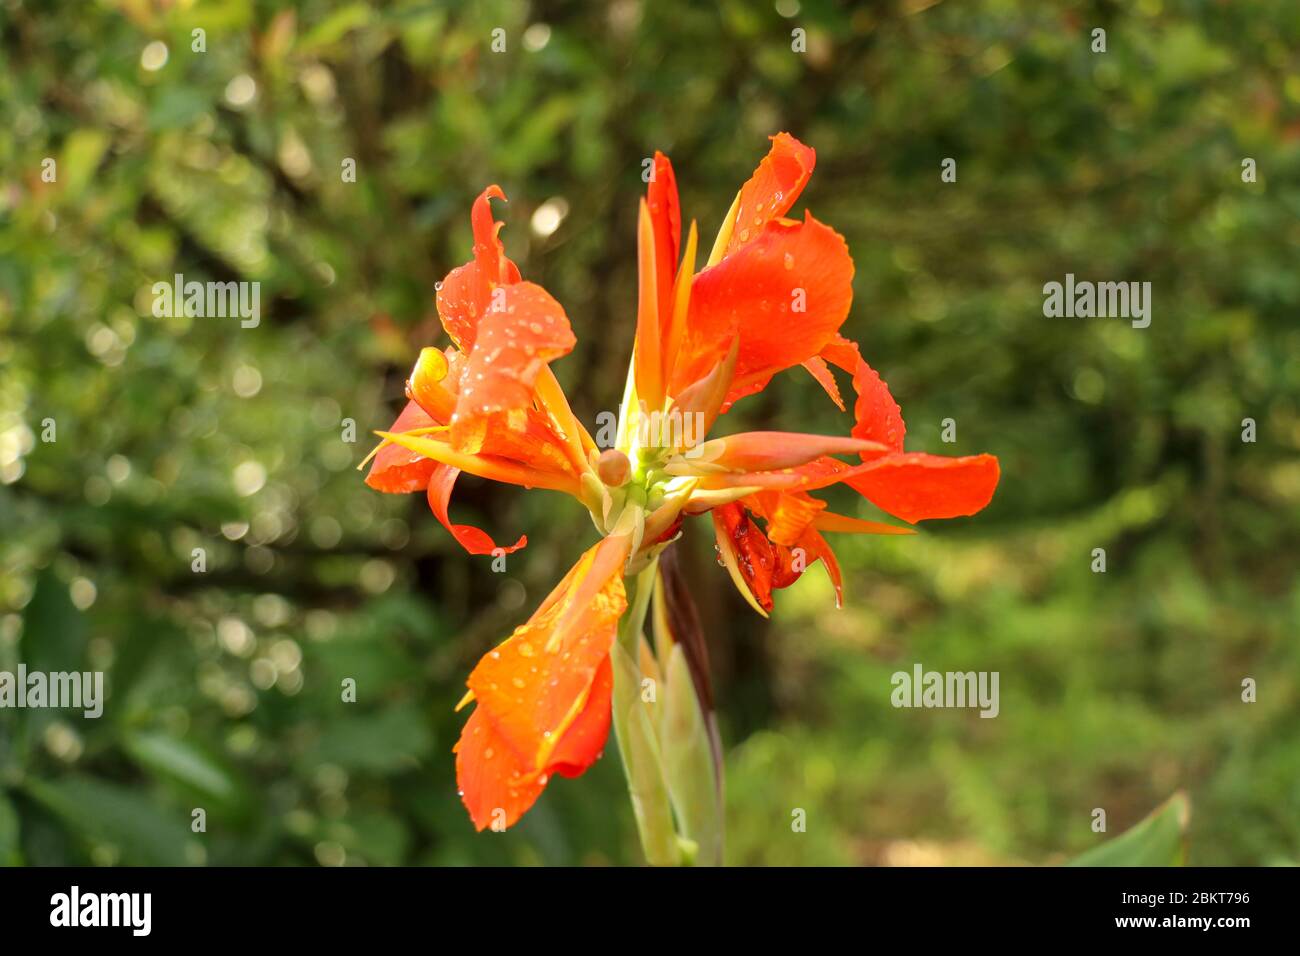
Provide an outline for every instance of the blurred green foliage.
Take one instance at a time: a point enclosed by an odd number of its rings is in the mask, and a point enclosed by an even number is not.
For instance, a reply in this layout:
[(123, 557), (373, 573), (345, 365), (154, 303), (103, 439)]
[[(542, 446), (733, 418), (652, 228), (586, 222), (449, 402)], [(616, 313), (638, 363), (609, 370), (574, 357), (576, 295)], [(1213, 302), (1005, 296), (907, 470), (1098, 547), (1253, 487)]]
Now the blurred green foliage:
[[(714, 567), (703, 526), (689, 531), (728, 755), (728, 858), (735, 863), (1057, 862), (1098, 845), (1090, 813), (1104, 807), (1117, 834), (1181, 787), (1191, 795), (1190, 862), (1249, 865), (1300, 859), (1300, 591), (1295, 582), (1300, 543), (1300, 19), (1286, 5), (1261, 2), (751, 2), (273, 2), (269, 0), (0, 0), (0, 668), (104, 669), (111, 693), (101, 720), (52, 710), (0, 710), (0, 863), (634, 863), (638, 852), (614, 748), (580, 781), (558, 781), (516, 831), (475, 835), (456, 797), (451, 749), (462, 718), (451, 712), (476, 657), (523, 619), (594, 535), (576, 503), (464, 479), (453, 513), (531, 542), (500, 575), (459, 551), (418, 497), (379, 496), (355, 472), (373, 429), (389, 426), (418, 347), (440, 342), (432, 285), (469, 256), (469, 202), (490, 181), (504, 186), (507, 252), (567, 307), (580, 346), (555, 368), (584, 421), (617, 406), (634, 324), (636, 207), (643, 159), (659, 148), (673, 156), (685, 208), (707, 241), (774, 131), (788, 129), (818, 149), (818, 169), (801, 202), (846, 235), (858, 269), (847, 329), (902, 403), (912, 450), (999, 455), (1003, 484), (987, 512), (899, 539), (838, 539), (848, 604), (838, 612), (819, 569), (783, 594), (770, 624), (753, 617)], [(892, 709), (889, 676), (920, 661), (929, 669), (1000, 671), (1001, 715)], [(1153, 324), (1044, 318), (1041, 287), (1067, 274), (1154, 283)], [(187, 279), (260, 281), (262, 321), (152, 317), (150, 287), (180, 271)], [(736, 410), (727, 425), (844, 432), (848, 420), (797, 370)], [(551, 235), (529, 225), (546, 202), (566, 216)], [(1258, 681), (1258, 703), (1241, 702), (1242, 678)], [(943, 158), (957, 159), (957, 183), (940, 182)], [(940, 441), (942, 419), (957, 421), (957, 443)], [(190, 831), (194, 807), (206, 809), (207, 833)], [(1091, 52), (1093, 28), (1107, 30), (1107, 52)], [(343, 679), (356, 680), (357, 703), (340, 702)], [(1107, 549), (1107, 573), (1089, 571), (1097, 547)], [(1258, 182), (1241, 181), (1244, 157), (1257, 161)]]

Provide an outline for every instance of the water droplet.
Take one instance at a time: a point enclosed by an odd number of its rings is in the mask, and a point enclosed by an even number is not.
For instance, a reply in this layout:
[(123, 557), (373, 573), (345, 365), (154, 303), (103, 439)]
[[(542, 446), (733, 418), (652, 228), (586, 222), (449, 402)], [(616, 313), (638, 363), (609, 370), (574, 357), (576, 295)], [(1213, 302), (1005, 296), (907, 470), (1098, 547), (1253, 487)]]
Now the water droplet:
[(519, 644), (518, 650), (520, 655), (524, 657), (532, 657), (535, 653), (534, 647), (528, 641), (524, 641)]
[(747, 228), (741, 231), (737, 239), (742, 243), (748, 241), (750, 234)]
[(486, 748), (484, 752), (484, 759), (491, 759), (495, 756), (495, 752), (493, 748)]
[(512, 679), (512, 683), (516, 688), (521, 689), (526, 688), (526, 682), (522, 678), (516, 677)]
[(788, 252), (784, 254), (783, 263), (786, 270), (792, 270), (794, 266), (794, 256)]

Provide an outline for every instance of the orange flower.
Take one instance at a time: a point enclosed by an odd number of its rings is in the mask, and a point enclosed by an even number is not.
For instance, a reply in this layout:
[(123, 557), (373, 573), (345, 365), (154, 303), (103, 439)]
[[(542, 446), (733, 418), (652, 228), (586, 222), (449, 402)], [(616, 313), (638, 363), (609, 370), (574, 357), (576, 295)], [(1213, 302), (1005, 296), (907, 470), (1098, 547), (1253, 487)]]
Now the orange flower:
[[(425, 491), (434, 514), (471, 554), (491, 554), (498, 546), (480, 529), (452, 523), (447, 509), (455, 479), (462, 471), (510, 483), (565, 492), (584, 503), (603, 539), (581, 557), (530, 620), (481, 660), (470, 676), (465, 701), (476, 705), (455, 748), (461, 795), (477, 828), (510, 826), (532, 805), (552, 775), (576, 776), (600, 756), (610, 727), (611, 650), (628, 602), (623, 578), (645, 570), (680, 535), (684, 517), (711, 512), (719, 554), (741, 592), (762, 614), (772, 608), (772, 591), (792, 584), (812, 561), (822, 560), (840, 597), (841, 574), (824, 532), (910, 533), (911, 529), (832, 513), (811, 492), (842, 481), (889, 514), (908, 522), (973, 514), (988, 504), (998, 481), (998, 461), (989, 454), (955, 459), (904, 451), (902, 415), (884, 383), (840, 330), (851, 307), (853, 266), (844, 238), (806, 212), (802, 220), (785, 218), (814, 171), (815, 151), (782, 132), (735, 199), (702, 271), (695, 272), (698, 238), (693, 222), (684, 241), (674, 170), (660, 153), (638, 219), (639, 284), (635, 348), (614, 448), (601, 451), (576, 418), (548, 365), (573, 349), (574, 337), (562, 307), (506, 259), (488, 201), (505, 197), (496, 185), (484, 190), (473, 206), (474, 258), (449, 274), (439, 288), (436, 307), (453, 346), (423, 350), (407, 383), (408, 403), (375, 452), (367, 483), (383, 492)], [(845, 411), (832, 366), (849, 374), (856, 397), (849, 436), (756, 431), (706, 440), (706, 433), (735, 402), (764, 388), (776, 373), (802, 364)]]

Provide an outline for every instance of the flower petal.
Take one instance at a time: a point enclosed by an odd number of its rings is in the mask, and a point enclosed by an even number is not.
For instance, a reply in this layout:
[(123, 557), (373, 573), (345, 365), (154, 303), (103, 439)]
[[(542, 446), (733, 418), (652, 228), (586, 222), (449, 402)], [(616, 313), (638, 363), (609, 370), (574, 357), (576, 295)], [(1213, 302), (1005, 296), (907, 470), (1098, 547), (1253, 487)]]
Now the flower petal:
[(773, 562), (770, 544), (740, 503), (732, 503), (712, 509), (711, 514), (715, 528), (715, 539), (718, 552), (739, 593), (765, 618), (772, 608), (771, 589)]
[[(857, 344), (839, 335), (821, 353), (824, 358), (852, 375), (852, 381), (857, 397), (854, 407), (855, 424), (851, 432), (853, 436), (879, 442), (894, 451), (902, 452), (906, 430), (900, 409), (880, 375), (862, 359)], [(844, 404), (836, 400), (842, 409)]]
[(699, 458), (705, 462), (739, 472), (759, 472), (793, 468), (809, 464), (830, 455), (859, 453), (864, 458), (874, 458), (888, 451), (885, 447), (876, 442), (855, 437), (817, 435), (801, 433), (768, 431), (764, 432), (746, 432), (711, 440), (700, 446)]
[(570, 474), (543, 470), (500, 456), (488, 454), (472, 454), (459, 451), (448, 443), (408, 432), (376, 432), (382, 437), (424, 457), (491, 480), (520, 485), (529, 488), (540, 487), (564, 492), (576, 497), (580, 497), (580, 482)]
[(470, 716), (455, 747), (457, 780), (462, 800), (476, 829), (481, 831), (489, 826), (499, 829), (509, 828), (532, 806), (544, 788), (540, 774), (533, 771), (494, 726), (486, 710), (479, 706)]
[(657, 150), (654, 157), (653, 176), (648, 186), (646, 200), (652, 225), (657, 276), (657, 300), (665, 331), (670, 320), (673, 301), (672, 289), (680, 251), (681, 233), (681, 214), (675, 175), (668, 157)]
[(843, 480), (883, 510), (910, 523), (927, 519), (950, 518), (975, 514), (989, 504), (999, 479), (999, 464), (997, 458), (987, 454), (955, 458), (919, 453), (903, 453), (888, 456), (857, 467)]
[(532, 405), (535, 380), (542, 368), (551, 361), (570, 352), (577, 342), (562, 307), (545, 289), (531, 282), (520, 282), (512, 285), (498, 287), (491, 303), (479, 322), (475, 346), (470, 352), (461, 381), (456, 409), (452, 419), (453, 425), (466, 419), (500, 412), (521, 411)]
[(474, 347), (478, 323), (491, 303), (492, 290), (497, 285), (514, 283), (520, 280), (519, 270), (504, 254), (504, 248), (498, 236), (502, 223), (494, 221), (489, 199), (506, 200), (501, 188), (495, 184), (486, 188), (475, 200), (471, 214), (474, 240), (472, 261), (451, 271), (440, 285), (436, 298), (438, 312), (445, 330), (459, 348), (467, 352)]
[(586, 704), (578, 718), (572, 724), (551, 756), (550, 766), (556, 773), (570, 778), (579, 776), (599, 758), (607, 741), (611, 718), (613, 675), (611, 659), (607, 655), (597, 669)]
[(634, 354), (634, 375), (638, 397), (651, 409), (659, 409), (663, 400), (663, 367), (661, 345), (664, 323), (660, 305), (663, 294), (660, 279), (665, 270), (657, 264), (656, 236), (647, 203), (641, 200), (638, 218), (638, 302)]
[(431, 510), (435, 516), (468, 553), (476, 555), (494, 554), (499, 550), (506, 554), (513, 553), (527, 545), (527, 537), (523, 534), (512, 546), (500, 548), (486, 532), (473, 526), (452, 524), (448, 511), (450, 498), (456, 479), (461, 473), (459, 469), (437, 463), (428, 482), (427, 497)]
[(487, 710), (479, 706), (470, 716), (455, 747), (458, 786), (464, 803), (476, 828), (480, 831), (493, 824), (503, 829), (513, 826), (534, 803), (554, 773), (567, 777), (576, 777), (586, 770), (602, 753), (610, 727), (612, 687), (612, 668), (607, 655), (596, 672), (586, 704), (557, 747), (547, 768), (541, 771), (529, 766), (495, 727)]
[(825, 502), (802, 493), (761, 492), (754, 497), (763, 504), (761, 513), (767, 521), (767, 536), (772, 543), (792, 547), (798, 545), (801, 538), (817, 517), (828, 506)]
[[(385, 443), (376, 453), (370, 470), (365, 479), (366, 484), (382, 492), (405, 493), (423, 490), (427, 485), (436, 463), (414, 451), (395, 443)], [(432, 427), (437, 425), (416, 401), (408, 401), (389, 431), (400, 432)]]
[(840, 393), (838, 385), (825, 360), (820, 356), (815, 356), (802, 363), (804, 367), (824, 389), (832, 400), (841, 411), (845, 411), (846, 407)]
[(759, 164), (752, 176), (741, 189), (736, 213), (726, 251), (728, 255), (749, 240), (768, 221), (783, 216), (793, 205), (812, 174), (815, 164), (815, 152), (785, 131), (771, 137), (771, 146), (768, 154)]
[(480, 661), (467, 681), (480, 709), (488, 712), (496, 729), (532, 770), (544, 770), (551, 762), (552, 755), (587, 703), (598, 670), (608, 655), (620, 617), (627, 606), (621, 573), (630, 542), (624, 537), (608, 537), (584, 554), (529, 621)]
[(838, 233), (808, 215), (803, 222), (776, 219), (767, 223), (759, 236), (695, 277), (692, 288), (686, 335), (673, 370), (671, 394), (702, 377), (721, 359), (737, 334), (740, 342), (730, 401), (752, 392), (776, 372), (801, 363), (819, 354), (838, 332), (850, 309), (854, 268), (844, 240)]
[[(445, 424), (454, 412), (456, 396), (449, 386), (454, 386), (458, 379), (449, 376), (451, 365), (447, 354), (437, 348), (427, 347), (422, 350), (407, 381), (406, 390), (408, 397), (419, 403), (434, 421)], [(452, 355), (460, 355), (453, 349), (448, 349)]]

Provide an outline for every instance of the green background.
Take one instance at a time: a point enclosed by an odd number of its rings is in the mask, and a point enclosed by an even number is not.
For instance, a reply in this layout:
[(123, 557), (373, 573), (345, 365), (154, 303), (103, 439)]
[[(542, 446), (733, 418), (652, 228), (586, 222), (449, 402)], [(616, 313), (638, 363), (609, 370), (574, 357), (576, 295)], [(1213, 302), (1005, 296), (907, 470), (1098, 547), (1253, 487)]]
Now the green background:
[[(727, 760), (728, 861), (739, 864), (1057, 863), (1099, 844), (1091, 811), (1104, 807), (1113, 836), (1182, 787), (1192, 798), (1191, 863), (1263, 864), (1300, 860), (1299, 555), (1300, 551), (1300, 15), (1277, 2), (820, 2), (394, 3), (0, 0), (0, 669), (104, 669), (112, 694), (98, 722), (69, 711), (0, 711), (0, 863), (629, 863), (640, 859), (615, 748), (582, 779), (557, 781), (515, 831), (476, 835), (456, 797), (451, 749), (463, 717), (451, 712), (474, 661), (529, 613), (596, 534), (570, 499), (463, 479), (452, 512), (506, 539), (531, 538), (500, 575), (460, 551), (417, 496), (380, 496), (353, 470), (400, 405), (403, 379), (421, 345), (445, 344), (432, 304), (433, 283), (469, 257), (469, 202), (489, 182), (503, 185), (506, 251), (567, 308), (580, 344), (554, 368), (587, 425), (618, 403), (635, 321), (635, 218), (643, 158), (666, 151), (706, 244), (773, 133), (786, 128), (818, 150), (818, 168), (800, 203), (846, 235), (856, 264), (854, 307), (845, 326), (903, 405), (910, 450), (999, 456), (1003, 482), (987, 511), (897, 539), (836, 537), (848, 599), (839, 612), (820, 568), (783, 593), (770, 623), (754, 616), (713, 563), (707, 521), (688, 527), (694, 585), (708, 634)], [(892, 709), (889, 675), (919, 662), (928, 669), (999, 671), (1001, 715)], [(1065, 277), (1152, 282), (1153, 323), (1043, 317), (1042, 285)], [(179, 271), (189, 279), (260, 281), (263, 320), (153, 318), (149, 286)], [(742, 405), (721, 425), (844, 433), (850, 423), (798, 369)], [(550, 199), (569, 212), (550, 237), (531, 229), (532, 212)], [(870, 507), (836, 491), (834, 507), (874, 518)], [(190, 832), (191, 808), (207, 810), (207, 833)], [(943, 158), (957, 159), (957, 183), (940, 182)], [(357, 680), (357, 703), (339, 701), (344, 677)], [(1258, 702), (1241, 702), (1243, 678), (1258, 681)], [(1093, 548), (1106, 548), (1107, 573), (1091, 572)], [(44, 158), (57, 159), (58, 182), (41, 182)], [(1107, 52), (1091, 52), (1093, 28), (1107, 30)], [(207, 549), (207, 573), (190, 570), (196, 547)], [(1244, 157), (1257, 161), (1258, 182), (1242, 182)], [(343, 159), (356, 159), (357, 182), (341, 182)], [(191, 51), (193, 28), (206, 29), (206, 53)]]

